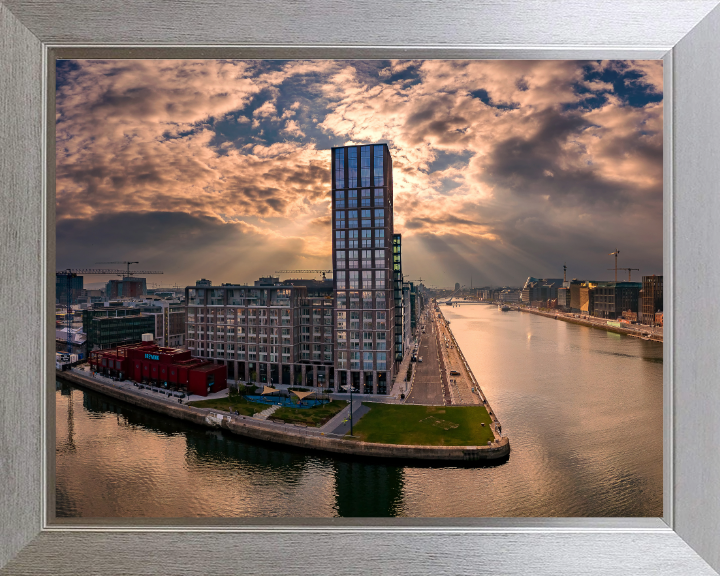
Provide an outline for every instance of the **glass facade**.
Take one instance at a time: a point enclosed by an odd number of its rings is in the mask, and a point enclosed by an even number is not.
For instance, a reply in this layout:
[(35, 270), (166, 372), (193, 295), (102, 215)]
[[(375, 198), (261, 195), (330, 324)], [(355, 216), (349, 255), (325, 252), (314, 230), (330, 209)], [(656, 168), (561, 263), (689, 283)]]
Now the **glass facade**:
[(338, 147), (332, 150), (333, 166), (332, 198), (333, 204), (333, 261), (335, 288), (335, 339), (337, 346), (335, 361), (336, 370), (342, 372), (337, 379), (340, 384), (352, 383), (360, 392), (387, 393), (387, 383), (392, 381), (394, 368), (392, 347), (395, 339), (395, 301), (392, 289), (393, 270), (390, 256), (393, 225), (392, 216), (392, 162), (387, 144)]

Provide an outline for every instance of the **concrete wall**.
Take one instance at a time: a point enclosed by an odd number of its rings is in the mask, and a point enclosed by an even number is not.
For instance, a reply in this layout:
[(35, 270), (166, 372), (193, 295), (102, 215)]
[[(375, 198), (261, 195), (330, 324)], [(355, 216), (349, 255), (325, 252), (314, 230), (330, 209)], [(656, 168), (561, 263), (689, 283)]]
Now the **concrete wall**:
[(271, 429), (256, 425), (250, 417), (230, 417), (224, 413), (222, 419), (211, 416), (217, 411), (195, 408), (179, 404), (172, 404), (130, 392), (74, 373), (64, 372), (57, 372), (56, 377), (85, 388), (90, 389), (133, 405), (151, 410), (169, 417), (177, 418), (197, 424), (210, 427), (221, 427), (239, 435), (268, 442), (333, 453), (379, 458), (408, 459), (434, 461), (480, 461), (498, 459), (506, 457), (510, 451), (509, 439), (505, 438), (491, 446), (449, 447), (421, 446), (412, 446), (370, 443), (324, 437), (290, 433)]

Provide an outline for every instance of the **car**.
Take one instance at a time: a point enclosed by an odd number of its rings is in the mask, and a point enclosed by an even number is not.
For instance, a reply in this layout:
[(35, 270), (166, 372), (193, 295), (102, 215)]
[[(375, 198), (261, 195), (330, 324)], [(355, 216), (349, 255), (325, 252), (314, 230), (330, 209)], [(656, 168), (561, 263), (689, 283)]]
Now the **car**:
[(423, 362), (423, 358), (421, 357), (419, 357), (417, 361), (419, 362)]

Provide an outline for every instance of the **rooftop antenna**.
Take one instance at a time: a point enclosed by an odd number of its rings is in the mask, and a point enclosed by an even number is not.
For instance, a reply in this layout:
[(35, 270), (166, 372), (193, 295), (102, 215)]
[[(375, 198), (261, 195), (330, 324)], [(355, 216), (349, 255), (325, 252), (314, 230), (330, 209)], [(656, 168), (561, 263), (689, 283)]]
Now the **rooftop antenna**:
[(565, 262), (563, 266), (564, 278), (564, 282), (567, 282), (566, 277), (566, 275), (567, 267)]

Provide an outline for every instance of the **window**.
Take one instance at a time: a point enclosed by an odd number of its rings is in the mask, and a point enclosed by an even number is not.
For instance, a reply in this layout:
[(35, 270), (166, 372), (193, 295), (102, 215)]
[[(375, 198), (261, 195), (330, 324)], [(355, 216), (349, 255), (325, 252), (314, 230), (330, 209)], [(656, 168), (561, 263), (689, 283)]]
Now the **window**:
[(336, 254), (336, 260), (344, 260), (345, 258), (345, 252), (343, 251), (337, 251)]
[(350, 329), (353, 330), (358, 330), (359, 328), (360, 319), (359, 316), (360, 312), (351, 311), (350, 314)]
[(350, 369), (353, 370), (359, 370), (360, 368), (360, 352), (350, 352)]
[(373, 353), (371, 352), (363, 352), (363, 369), (366, 370), (372, 370), (373, 368)]
[(363, 270), (362, 275), (363, 283), (363, 287), (368, 288), (372, 287), (372, 271), (368, 270)]
[(339, 239), (344, 239), (345, 237), (345, 231), (336, 231), (336, 238)]
[(337, 307), (340, 308), (345, 308), (347, 304), (347, 300), (346, 295), (345, 293), (338, 293), (337, 300)]
[(383, 164), (384, 150), (382, 145), (374, 146), (374, 186), (381, 186), (384, 184), (383, 175)]
[(359, 292), (350, 292), (350, 308), (353, 309), (357, 309), (360, 307), (359, 304)]
[(357, 249), (358, 247), (358, 240), (357, 242), (358, 234), (358, 230), (350, 230), (347, 236), (351, 239), (348, 243), (348, 248), (353, 249), (353, 248)]
[(361, 186), (367, 187), (370, 186), (370, 146), (363, 146), (360, 148), (361, 160)]
[(348, 195), (349, 198), (348, 203), (348, 208), (352, 208), (357, 207), (357, 190), (349, 190)]
[(345, 188), (344, 175), (344, 149), (335, 149), (335, 188)]
[(364, 207), (369, 207), (371, 204), (371, 190), (369, 189), (363, 189), (361, 192), (361, 201), (362, 199), (361, 205)]
[(336, 243), (336, 248), (339, 249), (344, 249), (345, 247), (345, 241), (343, 240), (337, 240)]
[(365, 311), (364, 313), (363, 311), (363, 329), (366, 330), (372, 330), (373, 328), (373, 312), (369, 312)]
[(353, 147), (348, 149), (348, 186), (353, 187), (357, 186), (357, 148)]
[(386, 370), (386, 353), (384, 352), (378, 352), (377, 355), (377, 370)]
[(337, 285), (337, 289), (341, 289), (340, 290), (345, 288), (345, 271), (337, 271), (335, 275), (335, 277)]
[(358, 271), (351, 271), (353, 270), (349, 271), (349, 288), (352, 289), (358, 289), (359, 287), (359, 278)]
[(381, 288), (385, 288), (385, 271), (383, 270), (377, 270), (376, 273), (376, 283), (375, 287), (381, 289)]
[(336, 228), (344, 228), (344, 222), (345, 212), (343, 211), (337, 211), (335, 217), (336, 220), (335, 224)]
[(377, 189), (374, 189), (374, 195), (375, 199), (374, 204), (376, 206), (383, 206), (383, 189), (379, 188), (375, 188)]
[(375, 209), (375, 218), (384, 218), (384, 209)]
[(386, 312), (384, 311), (378, 311), (380, 312), (376, 312), (377, 318), (376, 330), (385, 330), (386, 328)]
[(345, 198), (345, 192), (342, 190), (338, 190), (335, 192), (335, 196), (336, 200), (344, 200)]
[(358, 211), (356, 210), (351, 210), (349, 211), (348, 212), (348, 227), (351, 228), (356, 228), (359, 226), (357, 225)]
[(372, 309), (373, 307), (373, 295), (371, 291), (367, 291), (363, 292), (363, 308), (366, 309)]
[(362, 248), (371, 248), (372, 246), (372, 230), (362, 230)]
[(372, 268), (372, 264), (371, 257), (372, 251), (370, 250), (363, 250), (362, 253), (362, 267), (365, 268)]
[(375, 230), (375, 247), (378, 248), (383, 248), (385, 247), (384, 240), (384, 230)]
[(345, 206), (345, 201), (343, 200), (337, 200), (336, 203), (335, 207), (338, 208), (344, 208)]
[(385, 255), (385, 251), (383, 250), (375, 250), (375, 257), (376, 261), (380, 261), (380, 262), (384, 261)]

